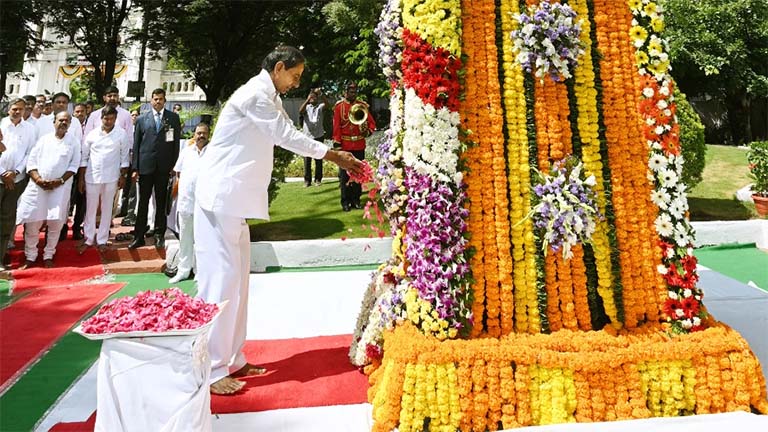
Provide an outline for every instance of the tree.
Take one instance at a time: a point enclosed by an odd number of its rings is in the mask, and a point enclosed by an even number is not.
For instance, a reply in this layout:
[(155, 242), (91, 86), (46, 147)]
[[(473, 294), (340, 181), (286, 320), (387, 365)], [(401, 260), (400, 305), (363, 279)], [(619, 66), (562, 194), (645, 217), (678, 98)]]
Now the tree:
[(350, 80), (356, 81), (361, 94), (378, 97), (388, 95), (389, 87), (378, 64), (378, 39), (374, 33), (384, 2), (376, 0), (332, 0), (323, 7), (323, 13), (334, 30), (335, 38), (332, 44), (338, 51), (344, 62), (339, 71), (339, 76), (343, 81)]
[(682, 150), (682, 155), (685, 162), (683, 166), (682, 179), (688, 190), (691, 190), (702, 181), (702, 177), (705, 164), (706, 149), (705, 140), (705, 128), (699, 116), (690, 104), (684, 94), (675, 87), (674, 96), (677, 106), (676, 113), (680, 128), (680, 142)]
[(39, 0), (13, 0), (11, 1), (3, 1), (4, 4), (0, 8), (0, 100), (4, 100), (6, 96), (6, 85), (8, 73), (22, 71), (25, 56), (32, 57), (38, 54), (45, 44), (42, 38), (42, 33), (36, 24), (42, 22), (42, 14), (39, 5)]
[(277, 44), (281, 36), (277, 30), (284, 19), (297, 11), (278, 1), (262, 1), (258, 2), (240, 1), (219, 2), (214, 0), (178, 0), (158, 2), (155, 5), (159, 19), (156, 24), (157, 28), (163, 28), (151, 35), (153, 43), (162, 42), (168, 49), (168, 55), (188, 68), (190, 75), (206, 95), (206, 104), (213, 105), (226, 98), (238, 87), (258, 71), (262, 57)]
[(123, 59), (124, 55), (119, 49), (122, 43), (121, 33), (125, 33), (130, 5), (129, 0), (95, 0), (84, 2), (74, 2), (63, 0), (50, 0), (41, 2), (41, 9), (46, 17), (46, 25), (69, 40), (94, 68), (93, 80), (94, 92), (100, 100), (106, 87), (112, 85), (117, 62)]
[(673, 66), (672, 73), (682, 91), (690, 96), (707, 94), (725, 102), (728, 112), (729, 128), (734, 142), (748, 142), (752, 140), (750, 113), (754, 101), (768, 101), (768, 2), (761, 0), (664, 0), (666, 27), (664, 35), (669, 42), (669, 51)]

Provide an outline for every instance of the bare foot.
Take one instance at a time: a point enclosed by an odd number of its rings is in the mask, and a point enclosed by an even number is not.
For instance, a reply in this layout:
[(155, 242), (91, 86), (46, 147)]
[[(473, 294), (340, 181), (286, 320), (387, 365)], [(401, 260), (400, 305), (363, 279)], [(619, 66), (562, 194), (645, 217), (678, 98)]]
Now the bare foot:
[(25, 270), (34, 265), (34, 262), (29, 260), (25, 261), (20, 267), (19, 266), (17, 270)]
[(245, 382), (237, 380), (229, 376), (228, 376), (221, 379), (210, 385), (210, 393), (218, 395), (231, 395), (237, 392), (242, 389), (245, 384)]
[(237, 371), (229, 375), (232, 377), (244, 377), (248, 376), (261, 375), (266, 373), (266, 369), (260, 366), (254, 365), (249, 363), (245, 363), (247, 364), (241, 368)]

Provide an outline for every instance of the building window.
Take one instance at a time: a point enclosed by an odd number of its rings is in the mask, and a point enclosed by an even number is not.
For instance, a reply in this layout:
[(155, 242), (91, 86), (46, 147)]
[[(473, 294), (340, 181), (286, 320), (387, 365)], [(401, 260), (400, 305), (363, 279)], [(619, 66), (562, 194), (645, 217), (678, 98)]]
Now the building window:
[(195, 84), (194, 82), (190, 84), (190, 91), (194, 91), (195, 89)]
[(184, 92), (187, 92), (189, 88), (189, 84), (190, 83), (186, 82), (184, 84)]
[(167, 82), (163, 82), (162, 86), (163, 90), (167, 91), (168, 89), (168, 84)]
[(173, 93), (175, 89), (175, 83), (171, 82), (170, 87), (169, 93)]
[(13, 89), (14, 91), (14, 85), (13, 84), (9, 85), (9, 87), (8, 94), (12, 94), (14, 93)]

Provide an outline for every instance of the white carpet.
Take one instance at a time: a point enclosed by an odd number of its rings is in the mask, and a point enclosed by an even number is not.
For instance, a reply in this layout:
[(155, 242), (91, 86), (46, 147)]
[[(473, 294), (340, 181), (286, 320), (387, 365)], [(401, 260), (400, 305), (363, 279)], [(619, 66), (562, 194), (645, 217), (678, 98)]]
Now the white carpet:
[[(247, 338), (251, 340), (292, 338), (352, 333), (362, 296), (369, 281), (371, 271), (323, 271), (319, 272), (285, 272), (261, 274), (252, 274), (250, 280), (249, 317)], [(369, 431), (371, 426), (371, 406), (367, 404), (289, 409), (255, 413), (230, 414), (214, 416), (213, 429), (218, 432), (259, 431), (282, 432), (304, 432)], [(768, 368), (768, 294), (705, 268), (700, 268), (702, 287), (705, 293), (705, 303), (712, 314), (741, 332), (763, 364), (764, 374)], [(676, 418), (637, 420), (621, 422), (543, 426), (519, 429), (526, 432), (614, 431), (695, 432), (731, 430), (746, 431), (768, 431), (768, 416), (760, 416), (744, 413), (725, 414)], [(59, 422), (83, 422), (95, 411), (95, 368), (92, 367), (61, 399), (37, 427), (35, 431), (46, 431)]]

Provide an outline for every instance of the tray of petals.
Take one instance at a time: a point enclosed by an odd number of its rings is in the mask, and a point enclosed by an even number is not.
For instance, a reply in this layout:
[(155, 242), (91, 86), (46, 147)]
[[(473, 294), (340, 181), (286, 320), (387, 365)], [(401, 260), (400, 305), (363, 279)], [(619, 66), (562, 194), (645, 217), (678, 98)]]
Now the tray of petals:
[(140, 292), (134, 297), (126, 297), (114, 300), (101, 307), (98, 312), (75, 327), (72, 331), (90, 340), (101, 340), (115, 338), (137, 338), (192, 335), (200, 334), (211, 326), (226, 305), (227, 301), (216, 304), (208, 304), (198, 298), (193, 298), (176, 288), (171, 288), (165, 290)]

